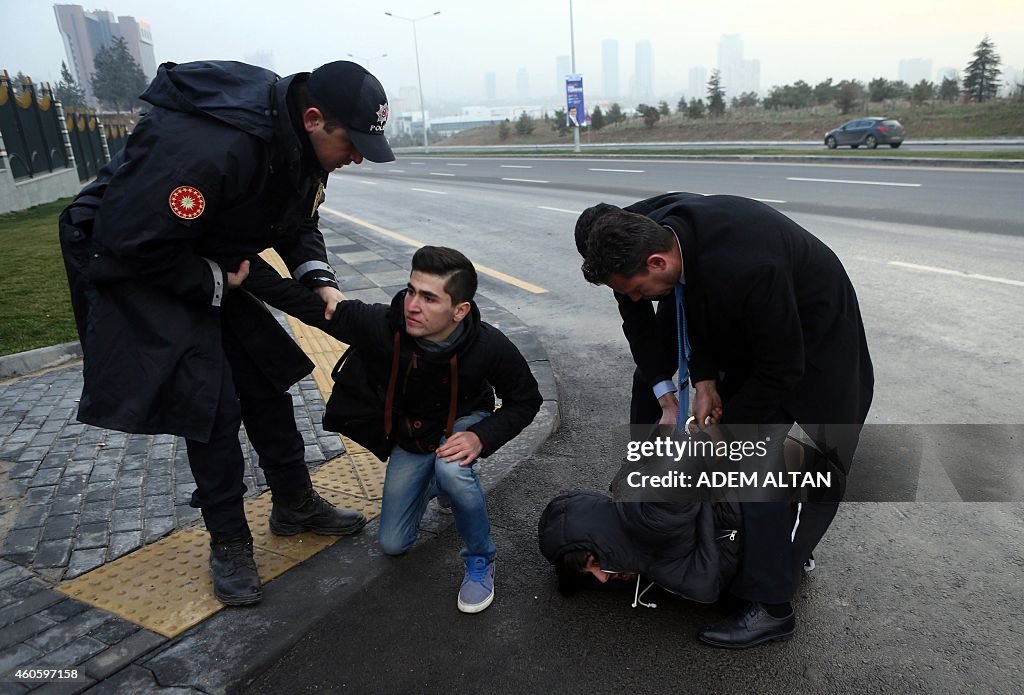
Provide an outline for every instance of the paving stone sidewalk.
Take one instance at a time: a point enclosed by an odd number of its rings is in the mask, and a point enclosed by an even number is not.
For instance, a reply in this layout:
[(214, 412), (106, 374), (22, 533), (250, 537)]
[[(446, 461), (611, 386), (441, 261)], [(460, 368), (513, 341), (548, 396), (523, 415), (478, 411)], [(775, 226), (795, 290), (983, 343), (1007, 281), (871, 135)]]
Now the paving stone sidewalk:
[[(77, 576), (200, 520), (199, 511), (188, 506), (194, 485), (182, 439), (169, 435), (133, 435), (86, 426), (74, 419), (83, 379), (79, 362), (0, 383), (0, 693), (35, 692), (149, 692), (162, 689), (151, 670), (139, 665), (143, 657), (169, 642), (166, 638), (53, 590), (60, 582)], [(411, 250), (377, 243), (328, 220), (321, 220), (330, 258), (346, 298), (385, 303), (406, 284)], [(306, 378), (291, 389), (297, 424), (305, 442), (307, 462), (312, 468), (344, 452), (339, 437), (322, 429), (323, 400), (313, 378)], [(507, 311), (482, 296), (477, 299), (488, 321), (501, 326), (530, 362), (548, 359), (533, 334)], [(13, 669), (77, 669), (78, 680), (43, 683), (11, 679)], [(243, 430), (240, 438), (245, 459), (245, 480), (249, 497), (266, 491), (266, 482)], [(544, 394), (555, 394), (555, 383), (548, 370), (538, 374)]]

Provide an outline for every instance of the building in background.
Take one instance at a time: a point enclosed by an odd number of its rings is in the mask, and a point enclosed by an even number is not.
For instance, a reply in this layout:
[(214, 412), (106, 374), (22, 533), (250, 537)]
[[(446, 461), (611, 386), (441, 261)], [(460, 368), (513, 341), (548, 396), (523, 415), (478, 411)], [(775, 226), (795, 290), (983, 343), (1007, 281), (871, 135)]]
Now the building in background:
[(530, 92), (528, 71), (524, 68), (519, 68), (516, 77), (516, 98), (521, 101), (528, 101)]
[(912, 59), (900, 59), (898, 67), (898, 79), (904, 82), (909, 86), (913, 86), (923, 80), (930, 81), (932, 74), (932, 59), (914, 58)]
[(485, 97), (487, 101), (492, 102), (497, 99), (497, 86), (496, 73), (492, 71), (493, 72), (487, 72), (484, 77), (485, 87)]
[(718, 67), (721, 78), (721, 85), (727, 98), (738, 96), (743, 93), (752, 92), (756, 93), (760, 91), (760, 61), (756, 59), (745, 59), (742, 37), (738, 34), (723, 34), (720, 38), (718, 49)]
[(91, 84), (95, 55), (103, 48), (111, 46), (117, 38), (124, 38), (131, 56), (141, 68), (147, 79), (151, 80), (155, 77), (157, 68), (151, 27), (149, 23), (130, 16), (115, 17), (113, 13), (103, 10), (86, 11), (79, 5), (54, 4), (54, 9), (58, 27), (66, 53), (68, 66), (85, 95), (86, 101), (92, 107), (98, 106)]
[(607, 39), (602, 42), (602, 96), (607, 99), (614, 99), (620, 96), (619, 69), (619, 50), (618, 41), (614, 39)]
[(635, 52), (635, 70), (633, 84), (633, 98), (638, 103), (648, 103), (654, 98), (654, 80), (653, 49), (650, 40), (641, 40), (636, 43)]

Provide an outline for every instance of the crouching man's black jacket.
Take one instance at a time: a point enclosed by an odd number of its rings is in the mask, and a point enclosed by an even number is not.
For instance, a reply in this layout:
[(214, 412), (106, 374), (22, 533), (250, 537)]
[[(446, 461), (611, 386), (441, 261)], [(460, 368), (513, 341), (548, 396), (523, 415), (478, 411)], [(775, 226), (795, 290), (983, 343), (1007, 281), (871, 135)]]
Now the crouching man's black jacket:
[[(460, 418), (478, 410), (494, 413), (467, 429), (479, 437), (483, 445), (481, 457), (489, 456), (517, 435), (532, 422), (543, 402), (537, 383), (520, 351), (500, 330), (482, 320), (475, 302), (463, 322), (464, 329), (452, 345), (441, 352), (427, 352), (406, 332), (403, 308), (405, 289), (398, 293), (389, 305), (350, 300), (340, 302), (331, 321), (323, 319), (324, 303), (317, 297), (296, 287), (297, 283), (283, 279), (262, 263), (256, 263), (245, 287), (278, 308), (350, 345), (357, 350), (371, 382), (386, 388), (392, 370), (396, 332), (400, 351), (394, 395), (392, 442), (409, 451), (431, 451), (438, 445), (449, 417), (452, 391), (457, 394), (455, 417)], [(495, 410), (495, 395), (501, 399), (501, 407)], [(453, 363), (455, 367), (455, 389), (451, 383)]]

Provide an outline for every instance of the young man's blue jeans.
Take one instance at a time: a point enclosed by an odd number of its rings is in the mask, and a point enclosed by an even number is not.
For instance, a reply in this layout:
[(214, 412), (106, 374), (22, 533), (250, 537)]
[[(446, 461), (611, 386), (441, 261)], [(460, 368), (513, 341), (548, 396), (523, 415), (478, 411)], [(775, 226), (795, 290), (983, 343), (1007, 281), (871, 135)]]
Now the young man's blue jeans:
[[(416, 540), (420, 522), (430, 499), (440, 493), (449, 496), (456, 527), (465, 545), (462, 551), (462, 557), (481, 556), (492, 561), (497, 551), (490, 535), (490, 527), (483, 490), (472, 466), (461, 466), (456, 462), (448, 462), (432, 453), (412, 453), (395, 445), (389, 458), (384, 486), (378, 539), (382, 551), (390, 556), (404, 553)], [(491, 413), (476, 411), (454, 422), (454, 432), (464, 431)]]

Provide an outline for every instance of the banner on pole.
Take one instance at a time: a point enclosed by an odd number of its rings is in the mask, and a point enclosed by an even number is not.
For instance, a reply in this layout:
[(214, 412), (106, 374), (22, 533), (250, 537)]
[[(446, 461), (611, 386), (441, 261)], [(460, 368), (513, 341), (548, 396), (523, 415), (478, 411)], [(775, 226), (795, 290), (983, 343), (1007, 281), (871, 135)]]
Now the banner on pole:
[(571, 74), (566, 76), (566, 127), (582, 127), (587, 125), (587, 113), (584, 101), (583, 79), (581, 74)]

